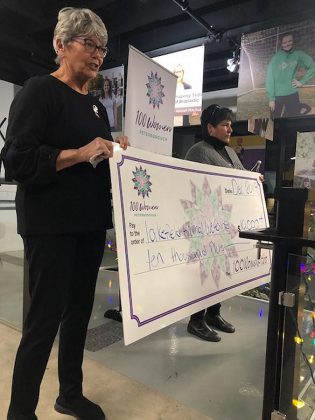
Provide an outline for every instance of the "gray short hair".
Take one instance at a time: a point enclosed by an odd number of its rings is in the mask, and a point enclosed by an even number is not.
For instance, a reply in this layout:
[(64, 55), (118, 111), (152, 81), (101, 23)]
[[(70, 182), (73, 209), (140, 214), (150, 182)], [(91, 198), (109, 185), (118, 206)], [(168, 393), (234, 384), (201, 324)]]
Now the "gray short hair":
[[(74, 37), (97, 37), (103, 45), (106, 45), (108, 40), (108, 36), (106, 28), (101, 18), (89, 9), (83, 8), (65, 7), (58, 12), (58, 21), (54, 31), (53, 45), (55, 52), (57, 48), (55, 40), (60, 39), (65, 44), (69, 43)], [(55, 62), (59, 64), (59, 58), (57, 55)]]

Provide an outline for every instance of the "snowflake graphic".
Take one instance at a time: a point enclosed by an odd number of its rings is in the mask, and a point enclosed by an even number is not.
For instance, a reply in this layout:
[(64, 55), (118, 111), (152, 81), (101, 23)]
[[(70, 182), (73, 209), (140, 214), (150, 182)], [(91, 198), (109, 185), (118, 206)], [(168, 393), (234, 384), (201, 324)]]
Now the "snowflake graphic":
[(142, 169), (141, 164), (139, 168), (136, 167), (135, 171), (132, 171), (134, 177), (132, 180), (134, 183), (134, 189), (139, 191), (138, 192), (138, 197), (140, 194), (144, 198), (149, 196), (149, 192), (152, 192), (151, 189), (150, 175), (147, 174), (146, 169)]
[[(201, 249), (203, 253), (203, 257), (199, 258), (201, 283), (203, 284), (207, 278), (212, 279), (218, 289), (222, 275), (230, 276), (231, 271), (229, 258), (238, 256), (235, 246), (231, 240), (238, 235), (238, 231), (237, 227), (230, 223), (232, 207), (231, 204), (222, 205), (222, 194), (221, 187), (212, 192), (206, 176), (203, 182), (202, 189), (198, 188), (191, 180), (191, 192), (192, 200), (180, 200), (186, 216), (188, 220), (182, 227), (183, 231), (187, 232), (191, 232), (195, 231), (195, 233), (187, 236), (190, 242), (189, 255), (200, 255)], [(197, 229), (192, 228), (203, 226), (203, 233), (196, 233)]]
[(146, 83), (146, 86), (148, 90), (147, 95), (145, 95), (149, 97), (149, 104), (153, 104), (153, 108), (157, 107), (158, 109), (160, 104), (164, 104), (162, 98), (166, 95), (163, 93), (164, 85), (161, 84), (161, 77), (158, 77), (157, 72), (154, 75), (152, 71), (150, 77), (148, 74), (148, 83)]

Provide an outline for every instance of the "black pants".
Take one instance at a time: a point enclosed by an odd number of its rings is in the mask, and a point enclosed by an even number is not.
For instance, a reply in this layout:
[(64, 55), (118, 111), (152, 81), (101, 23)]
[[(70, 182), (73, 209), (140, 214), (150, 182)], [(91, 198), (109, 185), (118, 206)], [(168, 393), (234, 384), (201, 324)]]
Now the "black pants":
[(275, 98), (275, 103), (274, 118), (285, 117), (293, 117), (298, 116), (300, 115), (301, 105), (298, 92), (293, 94), (284, 96), (279, 96)]
[(204, 310), (199, 311), (191, 315), (191, 321), (197, 322), (202, 320), (203, 319), (206, 312), (211, 316), (219, 315), (220, 313), (221, 304), (219, 303), (216, 304), (211, 306)]
[(60, 394), (70, 399), (74, 396), (82, 394), (82, 368), (83, 354), (87, 328), (93, 305), (96, 281), (104, 249), (106, 232), (87, 233), (89, 234), (47, 236), (29, 236), (23, 238), (29, 269), (30, 308), (25, 321), (22, 338), (17, 352), (13, 376), (11, 400), (7, 419), (22, 420), (36, 419), (34, 414), (38, 402), (40, 387), (55, 337), (60, 326), (60, 334), (58, 362), (58, 370), (60, 386)]

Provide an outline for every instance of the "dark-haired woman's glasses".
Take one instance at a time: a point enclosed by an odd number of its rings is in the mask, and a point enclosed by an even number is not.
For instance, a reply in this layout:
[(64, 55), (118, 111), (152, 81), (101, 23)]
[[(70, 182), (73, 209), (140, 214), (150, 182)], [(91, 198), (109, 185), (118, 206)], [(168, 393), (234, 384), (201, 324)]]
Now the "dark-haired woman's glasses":
[(218, 109), (221, 109), (221, 106), (217, 105), (215, 105), (210, 115), (209, 120), (211, 121), (215, 114)]
[(98, 46), (95, 42), (90, 39), (86, 38), (73, 38), (73, 41), (75, 41), (79, 43), (84, 46), (87, 52), (94, 54), (96, 51), (97, 50), (100, 55), (104, 58), (105, 58), (108, 52), (108, 47), (104, 46)]

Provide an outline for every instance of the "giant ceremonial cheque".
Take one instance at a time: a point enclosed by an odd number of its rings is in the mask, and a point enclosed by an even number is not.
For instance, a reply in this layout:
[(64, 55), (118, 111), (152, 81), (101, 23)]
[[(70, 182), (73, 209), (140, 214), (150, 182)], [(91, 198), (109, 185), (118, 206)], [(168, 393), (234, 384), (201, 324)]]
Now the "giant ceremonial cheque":
[(127, 151), (117, 148), (110, 163), (117, 246), (125, 344), (129, 344), (208, 306), (270, 281), (271, 252), (265, 249), (258, 255), (255, 241), (239, 238), (238, 230), (254, 230), (268, 227), (268, 219), (262, 185), (256, 173), (201, 164), (159, 155), (130, 147)]

